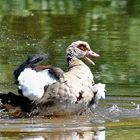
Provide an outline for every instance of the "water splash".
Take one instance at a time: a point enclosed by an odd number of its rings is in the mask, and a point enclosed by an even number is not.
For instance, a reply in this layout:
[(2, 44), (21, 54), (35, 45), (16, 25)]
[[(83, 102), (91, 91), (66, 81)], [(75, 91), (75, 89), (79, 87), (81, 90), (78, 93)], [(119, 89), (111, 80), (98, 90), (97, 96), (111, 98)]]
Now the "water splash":
[[(93, 108), (93, 109), (88, 118), (90, 120), (95, 123), (105, 123), (107, 121), (117, 122), (124, 118), (136, 118), (140, 117), (140, 99), (138, 98), (121, 98), (115, 98), (117, 97), (110, 98), (106, 97), (108, 98), (106, 100), (102, 100), (96, 108)], [(4, 119), (8, 117), (7, 114), (5, 115), (4, 116), (3, 109), (0, 109), (0, 119)], [(0, 102), (0, 107), (1, 105), (1, 100)]]
[[(123, 99), (122, 97), (120, 101), (120, 99), (116, 100), (118, 99), (114, 100), (116, 101), (108, 99), (99, 105), (94, 111), (94, 116), (95, 120), (99, 122), (112, 121), (114, 122), (119, 121), (123, 118), (135, 118), (140, 116), (140, 104), (137, 99), (134, 99), (134, 101), (130, 101), (133, 99), (128, 98), (123, 100)], [(113, 103), (116, 102), (118, 103)]]

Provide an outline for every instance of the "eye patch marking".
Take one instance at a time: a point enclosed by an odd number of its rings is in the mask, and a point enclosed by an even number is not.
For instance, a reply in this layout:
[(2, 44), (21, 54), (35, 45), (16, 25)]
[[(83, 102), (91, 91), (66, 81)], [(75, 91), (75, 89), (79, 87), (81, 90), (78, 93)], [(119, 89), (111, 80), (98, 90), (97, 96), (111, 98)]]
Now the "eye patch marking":
[(76, 47), (83, 51), (89, 51), (89, 50), (85, 44), (81, 44)]

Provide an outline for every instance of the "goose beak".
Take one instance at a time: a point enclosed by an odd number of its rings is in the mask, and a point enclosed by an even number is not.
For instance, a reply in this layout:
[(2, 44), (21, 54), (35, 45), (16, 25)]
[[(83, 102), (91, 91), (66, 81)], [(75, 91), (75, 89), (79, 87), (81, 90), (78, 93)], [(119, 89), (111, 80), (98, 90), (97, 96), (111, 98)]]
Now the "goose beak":
[(95, 58), (100, 56), (100, 55), (92, 51), (87, 51), (87, 55), (91, 56)]
[(85, 60), (94, 65), (96, 64), (89, 58), (88, 57), (88, 56), (93, 57), (95, 58), (100, 56), (100, 55), (90, 50), (91, 51), (88, 51), (86, 52), (86, 56), (84, 58)]

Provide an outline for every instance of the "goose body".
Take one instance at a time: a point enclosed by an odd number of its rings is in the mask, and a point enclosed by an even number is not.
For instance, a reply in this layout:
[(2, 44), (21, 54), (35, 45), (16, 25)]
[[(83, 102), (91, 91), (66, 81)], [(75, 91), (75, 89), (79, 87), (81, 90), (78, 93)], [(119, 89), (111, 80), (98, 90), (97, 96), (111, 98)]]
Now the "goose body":
[(92, 99), (94, 95), (93, 92), (93, 85), (94, 81), (93, 80), (93, 76), (90, 70), (82, 61), (77, 59), (77, 60), (72, 62), (70, 66), (70, 68), (68, 72), (64, 73), (62, 77), (58, 81), (53, 84), (49, 86), (43, 95), (43, 97), (36, 101), (36, 103), (38, 107), (38, 112), (36, 112), (43, 115), (48, 114), (60, 114), (66, 112), (64, 113), (73, 114), (79, 114), (83, 112), (87, 107), (89, 103)]
[[(45, 55), (37, 55), (30, 57), (17, 68), (14, 72), (15, 79), (18, 86), (19, 92), (21, 95), (20, 97), (25, 99), (20, 100), (23, 101), (22, 105), (24, 104), (24, 100), (28, 100), (28, 104), (30, 109), (26, 111), (32, 115), (49, 115), (72, 114), (80, 114), (84, 112), (94, 104), (97, 103), (100, 98), (104, 96), (105, 86), (101, 84), (97, 85), (94, 84), (93, 75), (89, 67), (80, 59), (84, 59), (89, 62), (93, 64), (95, 63), (88, 57), (98, 57), (99, 55), (92, 51), (88, 43), (83, 41), (76, 41), (69, 45), (66, 51), (66, 55), (68, 66), (68, 70), (69, 71), (65, 72), (59, 68), (55, 67), (45, 66), (36, 66), (39, 62), (46, 59), (48, 57)], [(26, 112), (23, 105), (22, 110)], [(8, 97), (10, 98), (11, 92)], [(0, 98), (4, 98), (1, 95)]]

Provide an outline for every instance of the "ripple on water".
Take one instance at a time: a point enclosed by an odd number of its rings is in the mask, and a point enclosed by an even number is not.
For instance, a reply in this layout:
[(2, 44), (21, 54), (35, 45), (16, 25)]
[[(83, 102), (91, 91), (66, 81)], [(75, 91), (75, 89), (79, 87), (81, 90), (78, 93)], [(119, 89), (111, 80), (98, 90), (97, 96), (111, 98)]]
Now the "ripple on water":
[[(44, 140), (44, 138), (49, 138), (53, 136), (57, 139), (62, 137), (63, 138), (70, 137), (71, 139), (78, 140), (83, 137), (88, 140), (97, 138), (103, 140), (105, 140), (105, 131), (110, 131), (116, 129), (116, 127), (121, 128), (121, 126), (130, 127), (130, 126), (136, 128), (140, 123), (139, 119), (135, 120), (140, 116), (140, 106), (139, 102), (140, 102), (139, 98), (114, 97), (107, 97), (107, 99), (106, 100), (102, 100), (99, 105), (91, 114), (80, 116), (70, 116), (66, 118), (48, 118), (40, 117), (15, 119), (13, 118), (9, 118), (7, 115), (3, 116), (3, 110), (0, 111), (0, 134), (4, 137), (11, 137), (8, 135), (11, 135), (13, 139), (14, 136), (18, 138), (21, 137), (25, 139), (32, 139), (34, 138)], [(116, 123), (113, 122), (118, 122)]]
[[(107, 97), (107, 99), (106, 100), (102, 100), (96, 108), (95, 108), (91, 114), (84, 116), (85, 119), (86, 117), (86, 123), (88, 119), (89, 120), (96, 123), (102, 123), (109, 120), (112, 121), (120, 120), (121, 118), (125, 117), (130, 118), (135, 117), (139, 117), (140, 113), (140, 99), (138, 98), (120, 97)], [(3, 116), (3, 111), (1, 108), (0, 113), (0, 118), (5, 119), (7, 119), (7, 115)], [(79, 116), (77, 119), (75, 116), (74, 120), (76, 120), (75, 123), (78, 122), (79, 122), (79, 118), (84, 119)]]

